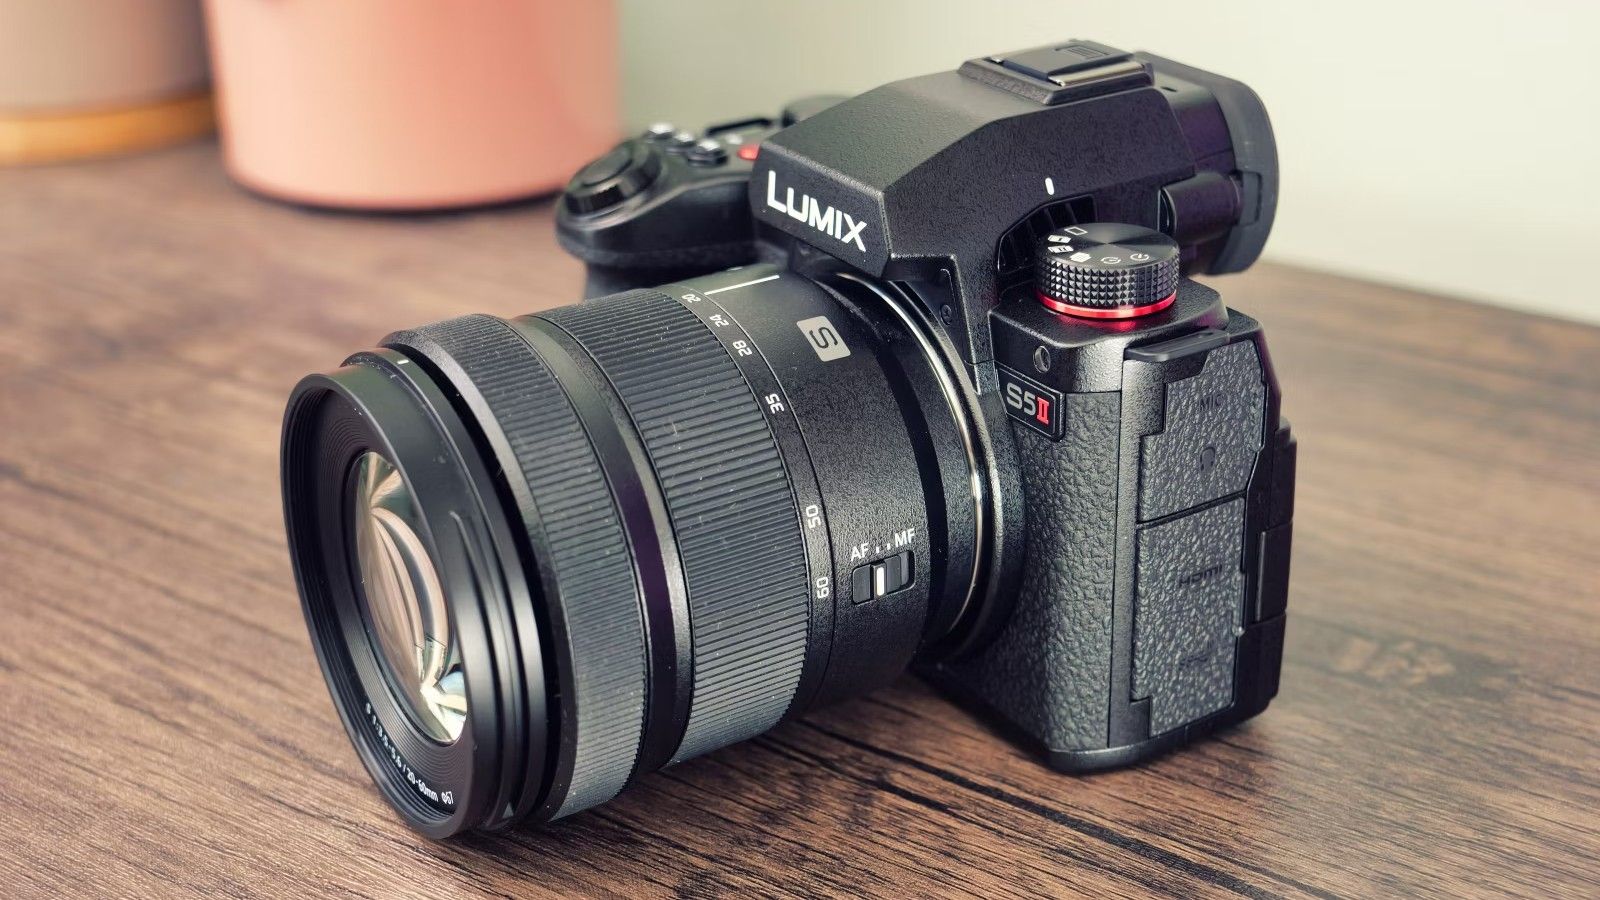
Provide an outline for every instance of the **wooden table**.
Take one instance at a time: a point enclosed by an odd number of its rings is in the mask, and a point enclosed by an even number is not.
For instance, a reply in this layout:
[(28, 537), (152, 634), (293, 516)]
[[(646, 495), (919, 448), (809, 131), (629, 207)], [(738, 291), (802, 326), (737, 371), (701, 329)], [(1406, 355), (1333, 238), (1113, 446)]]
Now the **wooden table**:
[(293, 381), (396, 328), (475, 310), (510, 315), (575, 299), (581, 268), (554, 248), (549, 204), (412, 218), (317, 214), (256, 199), (230, 186), (208, 144), (122, 161), (0, 173), (0, 896), (270, 896), (687, 895), (1353, 895), (1503, 893), (1596, 897), (1600, 883), (1600, 330), (1270, 264), (1217, 283), (1232, 302), (1264, 320), (1302, 447), (1293, 585), (1282, 695), (1261, 719), (1144, 767), (1086, 778), (1057, 777), (912, 680), (649, 778), (625, 797), (554, 827), (432, 843), (403, 828), (370, 786), (330, 706), (301, 619), (281, 532), (276, 451), (282, 404)]

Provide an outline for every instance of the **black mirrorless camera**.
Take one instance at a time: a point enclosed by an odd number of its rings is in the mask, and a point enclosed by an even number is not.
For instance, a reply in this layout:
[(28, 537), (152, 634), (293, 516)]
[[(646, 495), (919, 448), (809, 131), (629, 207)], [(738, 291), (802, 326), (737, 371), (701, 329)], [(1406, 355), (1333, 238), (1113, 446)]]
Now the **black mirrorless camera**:
[(623, 143), (576, 174), (559, 203), (558, 239), (589, 265), (592, 300), (512, 320), (475, 315), (397, 333), (294, 390), (282, 439), (285, 513), (300, 592), (318, 656), (348, 732), (385, 798), (430, 836), (561, 817), (605, 801), (648, 772), (756, 735), (821, 703), (874, 689), (912, 668), (1066, 772), (1136, 762), (1262, 711), (1277, 690), (1284, 631), (1295, 455), (1260, 326), (1184, 275), (1239, 271), (1257, 259), (1273, 220), (1278, 180), (1272, 131), (1258, 98), (1243, 84), (1160, 58), (1076, 41), (964, 62), (959, 69), (893, 83), (850, 99), (802, 101), (782, 114), (689, 133), (664, 125)]

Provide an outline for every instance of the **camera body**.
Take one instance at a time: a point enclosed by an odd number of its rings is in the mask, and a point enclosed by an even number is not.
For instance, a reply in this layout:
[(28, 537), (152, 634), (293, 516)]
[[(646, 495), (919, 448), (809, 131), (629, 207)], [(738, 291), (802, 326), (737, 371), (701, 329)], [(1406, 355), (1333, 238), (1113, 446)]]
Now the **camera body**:
[[(1095, 267), (1080, 242), (1100, 223), (1119, 223), (1172, 244), (1171, 276), (1239, 271), (1255, 261), (1270, 230), (1278, 186), (1271, 129), (1257, 97), (1243, 84), (1153, 56), (1074, 41), (967, 61), (959, 69), (895, 82), (850, 99), (820, 98), (797, 102), (776, 119), (755, 118), (692, 133), (658, 125), (583, 168), (569, 184), (558, 213), (558, 239), (589, 266), (590, 296), (742, 267), (757, 281), (778, 270), (863, 284), (893, 302), (937, 357), (969, 415), (993, 510), (962, 625), (917, 650), (917, 670), (951, 696), (987, 714), (1058, 769), (1082, 771), (1131, 763), (1262, 711), (1278, 690), (1287, 594), (1296, 454), (1260, 325), (1187, 276), (1138, 304), (1129, 298), (1165, 278), (1135, 253), (1062, 282), (1086, 286), (1086, 306), (1057, 302), (1042, 282), (1054, 241)], [(863, 609), (897, 573), (893, 555), (837, 575), (840, 609)], [(793, 316), (824, 363), (834, 335)], [(883, 667), (862, 663), (857, 683), (888, 680), (900, 669), (890, 652)]]

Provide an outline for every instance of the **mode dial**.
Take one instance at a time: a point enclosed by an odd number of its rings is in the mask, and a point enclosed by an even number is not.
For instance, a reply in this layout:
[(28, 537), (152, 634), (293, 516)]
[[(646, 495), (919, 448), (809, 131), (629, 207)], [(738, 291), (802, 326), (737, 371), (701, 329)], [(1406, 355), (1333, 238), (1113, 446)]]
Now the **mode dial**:
[(1091, 223), (1058, 228), (1037, 242), (1035, 258), (1035, 287), (1039, 301), (1052, 311), (1075, 316), (1102, 319), (1124, 319), (1156, 313), (1173, 303), (1179, 279), (1180, 247), (1173, 239), (1156, 230), (1121, 223)]

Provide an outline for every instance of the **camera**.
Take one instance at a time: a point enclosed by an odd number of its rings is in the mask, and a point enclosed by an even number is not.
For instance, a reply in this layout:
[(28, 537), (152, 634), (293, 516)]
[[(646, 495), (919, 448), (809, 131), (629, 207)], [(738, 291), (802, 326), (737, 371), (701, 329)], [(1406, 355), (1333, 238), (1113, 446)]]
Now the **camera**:
[(1259, 256), (1274, 215), (1279, 175), (1270, 123), (1257, 96), (1241, 83), (1151, 55), (1075, 41), (965, 61), (958, 68), (694, 132), (657, 124), (582, 168), (557, 202), (557, 239), (587, 264), (589, 300), (514, 320), (474, 315), (403, 331), (296, 386), (286, 414), (282, 450), (284, 512), (301, 600), (319, 660), (347, 732), (385, 799), (429, 836), (563, 817), (606, 801), (646, 773), (757, 735), (820, 704), (870, 691), (912, 669), (1055, 768), (1075, 773), (1139, 761), (1261, 712), (1278, 690), (1288, 586), (1295, 452), (1260, 326), (1188, 275), (1241, 271)]

